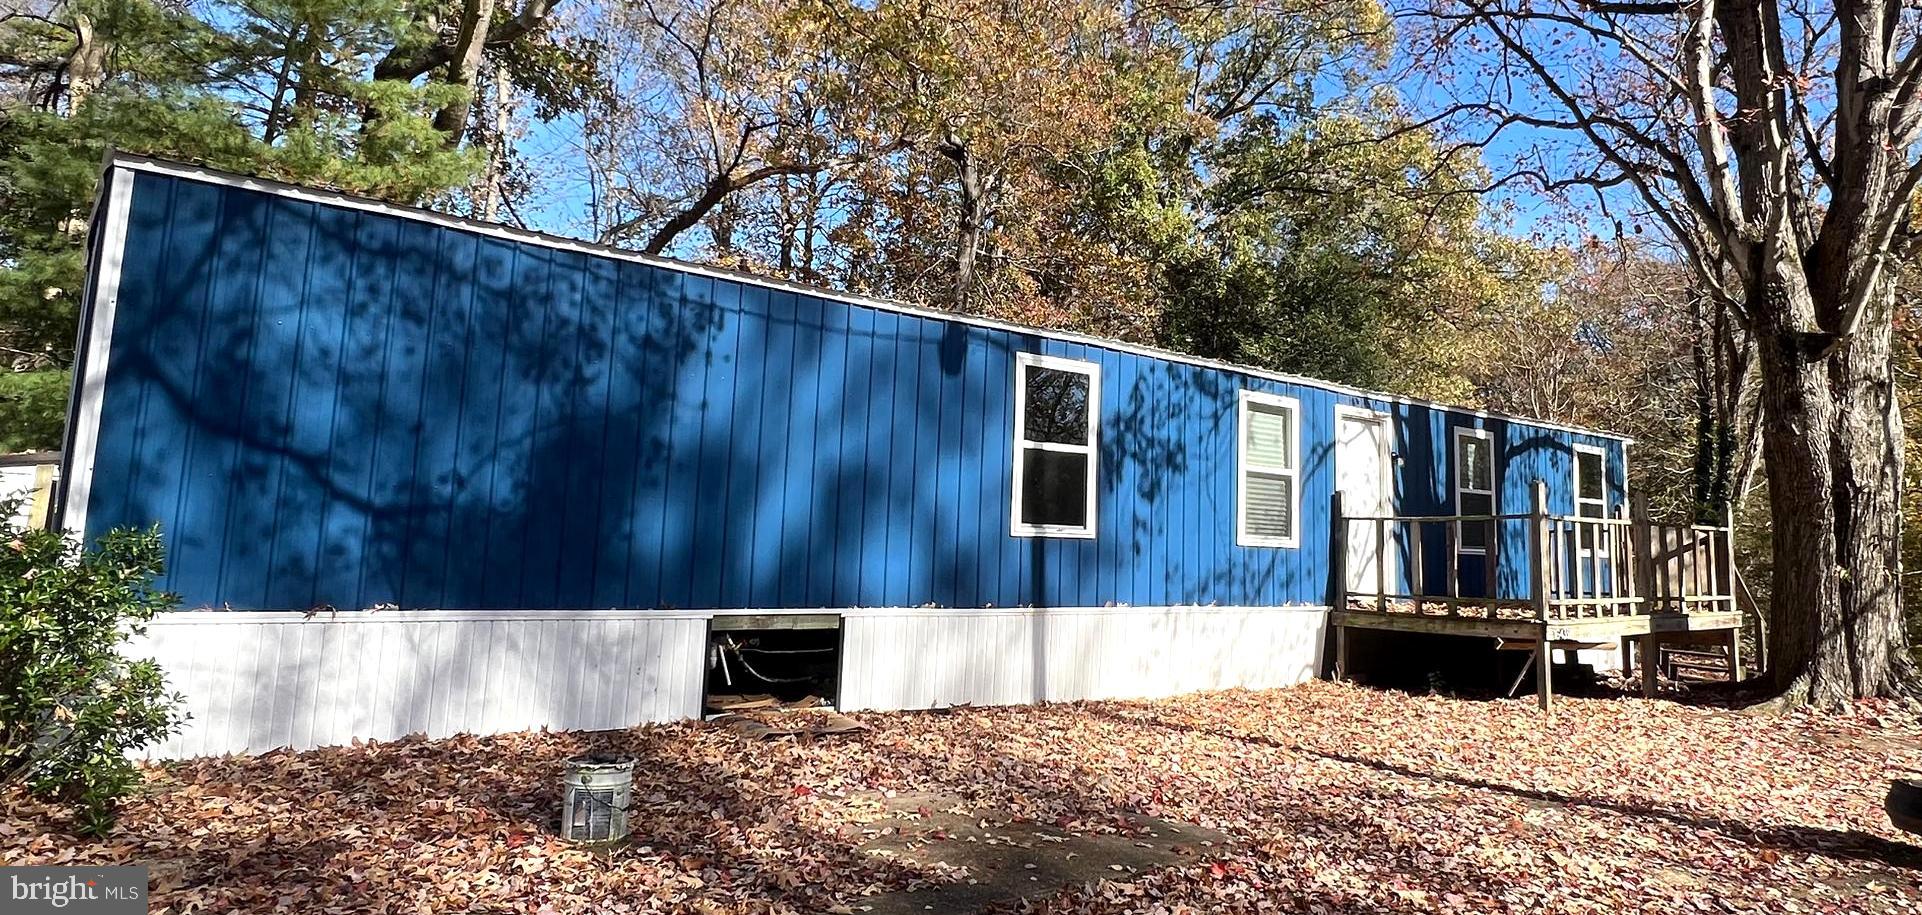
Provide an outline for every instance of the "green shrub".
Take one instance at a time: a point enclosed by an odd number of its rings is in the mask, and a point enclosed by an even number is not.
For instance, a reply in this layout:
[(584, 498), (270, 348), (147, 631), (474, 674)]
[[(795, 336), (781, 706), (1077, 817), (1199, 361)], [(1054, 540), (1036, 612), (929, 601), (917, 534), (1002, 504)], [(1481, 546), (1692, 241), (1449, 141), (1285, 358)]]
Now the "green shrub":
[[(141, 776), (127, 754), (176, 731), (182, 721), (179, 696), (167, 694), (161, 670), (151, 661), (129, 661), (120, 650), (157, 613), (172, 609), (178, 599), (154, 587), (155, 577), (163, 570), (164, 552), (158, 530), (115, 530), (87, 549), (54, 532), (16, 529), (0, 520), (0, 783), (22, 782), (34, 794), (74, 806), (80, 831), (98, 836), (110, 828), (118, 802), (138, 785)], [(0, 519), (11, 515), (10, 507), (0, 505)]]

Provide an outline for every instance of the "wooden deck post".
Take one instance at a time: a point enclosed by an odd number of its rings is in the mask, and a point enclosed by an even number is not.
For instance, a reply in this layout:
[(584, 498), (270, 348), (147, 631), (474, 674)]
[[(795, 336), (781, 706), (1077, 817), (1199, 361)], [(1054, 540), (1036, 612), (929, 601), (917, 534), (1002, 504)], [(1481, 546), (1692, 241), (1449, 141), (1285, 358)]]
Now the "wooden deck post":
[(1640, 600), (1639, 612), (1652, 612), (1657, 608), (1651, 605), (1654, 599), (1654, 558), (1651, 528), (1648, 513), (1646, 495), (1637, 492), (1631, 498), (1631, 519), (1630, 538), (1631, 568), (1633, 595)]
[(1641, 650), (1635, 653), (1641, 655), (1641, 697), (1655, 699), (1655, 681), (1663, 659), (1663, 636), (1650, 632), (1641, 637)]
[(1348, 627), (1337, 625), (1335, 631), (1336, 646), (1334, 679), (1338, 682), (1344, 682), (1348, 680), (1349, 657), (1348, 634)]
[(1376, 583), (1376, 600), (1378, 612), (1387, 613), (1389, 608), (1388, 579), (1386, 571), (1386, 561), (1388, 545), (1387, 531), (1390, 522), (1384, 519), (1378, 519), (1373, 522), (1375, 526), (1374, 545), (1375, 549), (1374, 558), (1376, 565), (1375, 573)]
[[(1330, 498), (1330, 540), (1328, 597), (1330, 617), (1347, 609), (1348, 584), (1346, 575), (1348, 522), (1343, 509), (1342, 493), (1337, 489)], [(1334, 645), (1333, 678), (1338, 682), (1347, 680), (1348, 674), (1348, 627), (1334, 623)]]
[(1549, 574), (1553, 559), (1549, 541), (1549, 520), (1547, 510), (1547, 483), (1537, 478), (1533, 488), (1533, 504), (1530, 517), (1530, 597), (1534, 604), (1537, 621), (1548, 621), (1550, 611)]
[(1548, 637), (1548, 627), (1543, 624), (1538, 645), (1539, 649), (1536, 655), (1538, 704), (1541, 710), (1546, 712), (1552, 709), (1552, 684), (1553, 646)]
[(1451, 520), (1443, 525), (1444, 541), (1444, 555), (1446, 557), (1447, 595), (1452, 602), (1461, 596), (1460, 591), (1461, 524), (1460, 520)]
[(1538, 704), (1545, 713), (1552, 707), (1552, 645), (1548, 637), (1548, 623), (1551, 608), (1548, 584), (1550, 565), (1553, 560), (1549, 543), (1548, 488), (1545, 481), (1538, 479), (1534, 481), (1530, 521), (1531, 563), (1530, 583), (1536, 618), (1540, 624), (1535, 661), (1536, 665)]
[(1657, 689), (1658, 667), (1660, 656), (1660, 639), (1658, 634), (1652, 631), (1641, 637), (1639, 653), (1642, 688), (1645, 697), (1654, 698)]
[(1338, 490), (1332, 494), (1330, 502), (1330, 543), (1329, 566), (1330, 571), (1329, 594), (1330, 609), (1336, 611), (1347, 609), (1348, 584), (1347, 579), (1347, 545), (1349, 524), (1344, 513), (1342, 493)]
[[(1640, 603), (1637, 609), (1643, 613), (1653, 613), (1662, 609), (1661, 596), (1656, 593), (1655, 578), (1655, 548), (1646, 495), (1638, 492), (1631, 496), (1631, 543), (1633, 586), (1635, 594)], [(1640, 638), (1637, 653), (1641, 667), (1641, 679), (1643, 696), (1653, 698), (1656, 687), (1656, 667), (1660, 654), (1657, 636), (1652, 632)], [(1624, 679), (1629, 672), (1625, 661)]]
[(1730, 669), (1730, 683), (1739, 683), (1743, 678), (1741, 640), (1743, 629), (1738, 625), (1727, 631), (1729, 643), (1728, 648), (1728, 654)]
[(1425, 593), (1425, 570), (1422, 544), (1424, 533), (1422, 522), (1418, 520), (1404, 523), (1403, 529), (1409, 540), (1410, 568), (1407, 575), (1410, 596), (1417, 612), (1422, 611), (1422, 598)]
[[(1500, 520), (1489, 521), (1487, 530), (1484, 559), (1484, 590), (1489, 602), (1489, 618), (1495, 618), (1497, 614), (1497, 605), (1500, 598), (1499, 583), (1499, 558), (1500, 544), (1503, 533), (1503, 525)], [(1459, 543), (1459, 527), (1456, 537)]]
[[(1722, 505), (1720, 543), (1720, 566), (1718, 570), (1717, 594), (1726, 596), (1724, 609), (1740, 614), (1741, 607), (1736, 595), (1736, 572), (1733, 555), (1734, 522), (1732, 500), (1725, 500)], [(1728, 631), (1729, 683), (1739, 683), (1743, 678), (1741, 647), (1741, 640), (1744, 627), (1738, 614), (1737, 625)]]

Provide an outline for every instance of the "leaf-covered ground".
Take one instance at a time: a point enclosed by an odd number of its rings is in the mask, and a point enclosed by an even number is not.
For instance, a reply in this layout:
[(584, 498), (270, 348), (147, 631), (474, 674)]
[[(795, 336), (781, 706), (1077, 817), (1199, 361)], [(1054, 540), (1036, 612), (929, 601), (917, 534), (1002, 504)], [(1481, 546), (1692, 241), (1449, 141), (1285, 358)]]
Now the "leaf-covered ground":
[[(814, 741), (751, 742), (714, 725), (684, 724), (605, 734), (515, 734), (186, 761), (156, 770), (109, 840), (72, 839), (57, 813), (12, 793), (0, 795), (0, 856), (7, 864), (145, 862), (156, 871), (155, 911), (450, 912), (858, 912), (870, 895), (924, 881), (968, 879), (965, 873), (923, 870), (859, 852), (880, 791), (935, 790), (1072, 831), (1121, 830), (1126, 812), (1201, 824), (1232, 837), (1179, 865), (1065, 890), (1026, 906), (1048, 912), (1500, 913), (1922, 912), (1922, 846), (1889, 826), (1879, 806), (1888, 779), (1922, 771), (1922, 743), (1913, 714), (1869, 704), (1849, 714), (1760, 717), (1636, 699), (1573, 699), (1545, 718), (1528, 702), (1430, 698), (1317, 682), (1286, 691), (1227, 691), (1166, 700), (860, 715), (870, 731)], [(641, 758), (634, 844), (605, 855), (569, 848), (550, 838), (558, 763), (569, 754), (610, 745)]]

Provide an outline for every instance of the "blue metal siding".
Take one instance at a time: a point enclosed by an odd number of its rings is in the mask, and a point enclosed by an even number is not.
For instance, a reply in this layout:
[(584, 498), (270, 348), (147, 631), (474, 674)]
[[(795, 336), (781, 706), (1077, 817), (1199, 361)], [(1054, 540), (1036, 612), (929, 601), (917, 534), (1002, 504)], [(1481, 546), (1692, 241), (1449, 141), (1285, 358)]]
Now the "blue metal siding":
[[(90, 536), (117, 525), (161, 523), (173, 553), (165, 584), (192, 605), (272, 610), (387, 605), (448, 608), (986, 606), (1324, 603), (1336, 405), (1363, 405), (1395, 416), (1396, 500), (1404, 513), (1452, 512), (1451, 429), (1466, 424), (1496, 431), (1501, 511), (1526, 512), (1533, 478), (1549, 481), (1552, 511), (1572, 511), (1572, 444), (1607, 448), (1614, 499), (1622, 498), (1620, 442), (1416, 405), (1395, 404), (1076, 342), (906, 314), (624, 260), (591, 256), (396, 217), (142, 172), (136, 175), (87, 525)], [(1094, 361), (1102, 367), (1096, 538), (1022, 538), (1010, 535), (1014, 354), (1021, 351)], [(1242, 388), (1293, 397), (1301, 404), (1300, 547), (1248, 549), (1235, 544), (1237, 405)], [(1441, 541), (1425, 541), (1429, 587), (1439, 586)], [(1512, 523), (1501, 533), (1510, 558), (1522, 556), (1523, 527)], [(1527, 573), (1508, 562), (1501, 590), (1519, 594)]]

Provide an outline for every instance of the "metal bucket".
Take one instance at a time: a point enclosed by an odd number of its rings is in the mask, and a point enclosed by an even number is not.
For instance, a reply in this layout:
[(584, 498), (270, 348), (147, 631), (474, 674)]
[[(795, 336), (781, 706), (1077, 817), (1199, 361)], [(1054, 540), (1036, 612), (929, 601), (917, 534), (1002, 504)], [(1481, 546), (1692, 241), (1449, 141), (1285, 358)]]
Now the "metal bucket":
[(562, 776), (563, 800), (559, 833), (564, 840), (582, 843), (607, 843), (619, 841), (628, 835), (628, 817), (635, 761), (633, 757), (613, 754), (593, 754), (566, 759)]

